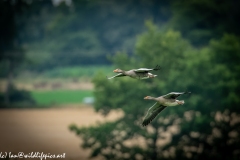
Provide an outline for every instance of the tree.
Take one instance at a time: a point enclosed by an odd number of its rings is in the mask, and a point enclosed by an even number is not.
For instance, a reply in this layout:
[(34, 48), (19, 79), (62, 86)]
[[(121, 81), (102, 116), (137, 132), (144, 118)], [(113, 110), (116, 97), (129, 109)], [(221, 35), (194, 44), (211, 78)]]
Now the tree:
[(240, 3), (239, 1), (233, 0), (226, 1), (222, 0), (214, 0), (210, 1), (206, 0), (201, 0), (189, 1), (181, 0), (179, 1), (174, 1), (170, 4), (172, 4), (172, 16), (170, 22), (170, 26), (178, 30), (182, 33), (184, 37), (190, 40), (193, 45), (198, 46), (203, 46), (208, 45), (209, 41), (213, 38), (218, 38), (222, 37), (224, 33), (234, 34), (240, 36), (239, 28), (240, 24), (238, 20), (240, 15), (239, 9)]
[(32, 1), (26, 18), (28, 22), (22, 29), (25, 39), (22, 39), (27, 47), (26, 55), (35, 63), (30, 65), (26, 68), (41, 71), (56, 67), (83, 65), (110, 64), (110, 63), (106, 57), (106, 54), (114, 55), (114, 53), (124, 50), (129, 54), (133, 54), (133, 47), (136, 41), (136, 35), (142, 32), (144, 28), (144, 19), (153, 19), (155, 23), (163, 25), (170, 18), (170, 2), (167, 0), (156, 1), (158, 0), (145, 0), (141, 1), (137, 0), (107, 1), (96, 0), (92, 1), (80, 0), (76, 1), (72, 0), (70, 5), (66, 5), (63, 0), (59, 5), (53, 6), (50, 2), (52, 1)]
[[(24, 48), (21, 43), (18, 30), (19, 28), (19, 24), (23, 23), (24, 22), (18, 19), (20, 19), (23, 12), (27, 7), (28, 6), (27, 2), (21, 0), (14, 2), (16, 1), (12, 1), (8, 0), (10, 1), (1, 1), (0, 4), (1, 15), (0, 20), (1, 25), (0, 26), (1, 35), (0, 42), (0, 57), (1, 67), (4, 67), (5, 71), (5, 75), (7, 80), (6, 91), (5, 90), (4, 100), (5, 104), (9, 105), (11, 98), (10, 98), (12, 94), (14, 94), (16, 90), (12, 81), (14, 72), (18, 69), (21, 64), (25, 63), (26, 59), (25, 56), (25, 52)], [(28, 95), (26, 99), (30, 98)], [(25, 92), (23, 92), (24, 96)]]
[(15, 21), (16, 15), (21, 9), (21, 7), (25, 7), (24, 3), (21, 2), (23, 1), (18, 1), (17, 3), (11, 4), (11, 1), (3, 1), (1, 5), (1, 15), (4, 17), (1, 17), (2, 23), (1, 27), (2, 35), (0, 40), (1, 42), (0, 53), (1, 51), (0, 58), (0, 62), (6, 64), (7, 76), (7, 85), (5, 95), (5, 103), (9, 105), (9, 93), (13, 84), (12, 82), (13, 72), (24, 59), (24, 54), (23, 50), (19, 45), (19, 43), (16, 38), (17, 32), (16, 25)]
[[(197, 100), (194, 105), (194, 110), (188, 113), (189, 118), (183, 119), (181, 126), (181, 130), (178, 135), (174, 135), (172, 143), (165, 146), (165, 149), (175, 145), (176, 149), (177, 157), (196, 159), (212, 159), (214, 158), (222, 160), (227, 159), (238, 159), (240, 154), (239, 137), (236, 133), (239, 132), (240, 120), (236, 117), (239, 115), (240, 111), (238, 107), (239, 101), (239, 92), (240, 84), (238, 80), (239, 78), (239, 64), (237, 63), (240, 59), (239, 55), (240, 51), (240, 42), (238, 37), (232, 35), (226, 34), (219, 40), (212, 40), (207, 48), (202, 49), (198, 58), (199, 63), (192, 69), (191, 79), (195, 82), (191, 87), (193, 92), (198, 93)], [(195, 76), (193, 72), (198, 73)]]
[[(162, 146), (158, 144), (165, 140), (163, 133), (169, 130), (168, 126), (177, 124), (179, 117), (181, 117), (188, 106), (181, 107), (173, 109), (167, 109), (146, 128), (141, 127), (141, 122), (143, 117), (151, 103), (143, 102), (143, 97), (147, 95), (159, 96), (172, 91), (186, 90), (187, 84), (181, 85), (178, 83), (179, 79), (185, 79), (180, 77), (182, 73), (181, 69), (187, 67), (182, 61), (191, 58), (190, 51), (191, 47), (187, 41), (182, 39), (180, 33), (170, 30), (165, 33), (157, 31), (157, 27), (148, 22), (148, 31), (140, 36), (137, 43), (135, 56), (130, 58), (127, 54), (117, 54), (112, 60), (117, 66), (124, 69), (143, 66), (149, 67), (153, 67), (158, 64), (163, 68), (158, 74), (160, 78), (151, 79), (144, 81), (139, 81), (128, 78), (121, 78), (106, 82), (105, 76), (97, 75), (93, 81), (95, 85), (95, 99), (96, 97), (95, 109), (99, 112), (106, 114), (113, 109), (120, 109), (124, 111), (124, 116), (115, 122), (110, 122), (106, 124), (100, 124), (96, 127), (84, 128), (79, 128), (73, 125), (74, 126), (69, 127), (84, 139), (83, 147), (93, 149), (91, 156), (93, 157), (101, 155), (108, 159), (136, 159), (140, 158), (145, 159), (152, 159), (165, 158), (161, 150)], [(142, 140), (142, 145), (133, 142)], [(176, 63), (169, 63), (173, 61)]]
[[(142, 81), (138, 81), (128, 78), (121, 78), (106, 82), (105, 77), (100, 74), (94, 78), (96, 102), (94, 108), (101, 113), (106, 114), (113, 109), (120, 109), (124, 112), (124, 116), (115, 122), (111, 122), (88, 128), (79, 128), (73, 125), (69, 128), (84, 140), (82, 146), (85, 148), (91, 148), (92, 152), (91, 157), (102, 156), (106, 159), (170, 159), (174, 158), (183, 159), (211, 159), (215, 158), (222, 159), (237, 159), (239, 156), (239, 138), (238, 134), (239, 122), (238, 116), (240, 112), (238, 107), (236, 107), (239, 102), (239, 50), (239, 41), (238, 37), (230, 35), (225, 35), (219, 40), (212, 40), (209, 45), (201, 49), (195, 49), (185, 40), (181, 36), (179, 32), (170, 30), (165, 32), (158, 31), (156, 27), (150, 23), (147, 23), (148, 31), (139, 36), (138, 39), (134, 56), (130, 57), (126, 54), (117, 54), (112, 60), (115, 65), (123, 69), (142, 67), (149, 67), (149, 64), (157, 64), (161, 65), (162, 69), (158, 74), (158, 78)], [(170, 107), (166, 109), (146, 128), (141, 127), (141, 121), (148, 107), (152, 106), (150, 102), (143, 102), (142, 98), (147, 95), (157, 96), (165, 94), (172, 91), (185, 91), (190, 90), (193, 94), (189, 97), (181, 97), (187, 100), (185, 105), (180, 107)], [(164, 133), (171, 133), (170, 141), (160, 145), (165, 140)], [(176, 128), (175, 132), (171, 132), (170, 127)]]

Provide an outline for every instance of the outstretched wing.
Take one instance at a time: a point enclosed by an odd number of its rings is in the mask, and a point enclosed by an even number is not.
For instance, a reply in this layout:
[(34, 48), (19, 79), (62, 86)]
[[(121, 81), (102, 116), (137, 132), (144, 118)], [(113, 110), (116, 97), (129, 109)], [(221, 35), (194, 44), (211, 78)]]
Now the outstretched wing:
[(112, 77), (107, 78), (110, 79), (111, 79), (117, 77), (127, 76), (121, 73), (118, 74)]
[(189, 94), (192, 92), (173, 92), (169, 93), (161, 97), (168, 99), (175, 99), (181, 95), (184, 94)]
[(139, 72), (137, 73), (142, 72), (147, 72), (155, 70), (160, 70), (160, 66), (158, 64), (156, 67), (151, 69), (145, 68), (134, 69), (133, 71), (135, 72)]
[(146, 126), (159, 114), (162, 110), (166, 108), (166, 106), (160, 105), (157, 101), (153, 106), (149, 108), (147, 113), (145, 117), (144, 118), (143, 123), (142, 121), (142, 126)]

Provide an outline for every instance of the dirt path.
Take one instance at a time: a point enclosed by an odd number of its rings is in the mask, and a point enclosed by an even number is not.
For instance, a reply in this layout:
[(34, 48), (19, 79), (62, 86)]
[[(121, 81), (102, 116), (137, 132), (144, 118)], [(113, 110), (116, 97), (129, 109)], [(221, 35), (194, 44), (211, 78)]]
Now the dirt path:
[(68, 126), (73, 123), (79, 126), (87, 126), (91, 125), (96, 124), (97, 121), (108, 121), (116, 119), (122, 115), (120, 112), (116, 112), (112, 113), (107, 117), (105, 118), (100, 115), (95, 113), (92, 107), (88, 106), (80, 107), (71, 107), (43, 109), (0, 109), (0, 152), (10, 152), (15, 153), (22, 152), (26, 153), (35, 152), (41, 152), (55, 154), (59, 154), (66, 153), (66, 159), (76, 159), (83, 160), (87, 159), (89, 152), (80, 148), (81, 139), (74, 134), (75, 133), (69, 131)]

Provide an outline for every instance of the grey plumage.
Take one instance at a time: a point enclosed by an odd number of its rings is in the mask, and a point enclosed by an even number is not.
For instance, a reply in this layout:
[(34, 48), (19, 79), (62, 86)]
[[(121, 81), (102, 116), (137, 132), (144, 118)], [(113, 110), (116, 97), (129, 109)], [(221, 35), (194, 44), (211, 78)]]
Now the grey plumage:
[(107, 78), (110, 79), (118, 77), (127, 76), (128, 76), (132, 78), (138, 79), (142, 79), (153, 78), (157, 76), (158, 75), (154, 75), (148, 72), (153, 71), (155, 71), (160, 70), (160, 66), (157, 65), (156, 67), (151, 69), (145, 68), (134, 69), (126, 71), (120, 69), (116, 69), (112, 72), (118, 73), (120, 73), (112, 77)]
[(143, 99), (148, 99), (157, 101), (153, 106), (149, 108), (147, 113), (143, 120), (142, 124), (143, 126), (147, 126), (157, 115), (167, 107), (170, 106), (183, 105), (184, 103), (183, 99), (182, 101), (177, 100), (176, 98), (183, 94), (189, 94), (192, 92), (172, 92), (165, 95), (155, 98), (156, 97), (147, 96)]

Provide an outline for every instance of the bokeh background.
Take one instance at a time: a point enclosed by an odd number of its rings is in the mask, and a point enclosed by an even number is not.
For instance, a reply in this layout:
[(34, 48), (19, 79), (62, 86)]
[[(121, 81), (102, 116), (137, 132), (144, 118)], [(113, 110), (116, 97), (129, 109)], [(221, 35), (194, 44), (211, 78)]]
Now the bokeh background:
[[(23, 152), (42, 152), (52, 154), (59, 154), (66, 153), (66, 159), (74, 159), (139, 160), (201, 159), (240, 160), (240, 29), (240, 1), (234, 0), (96, 0), (0, 0), (0, 129), (0, 153), (10, 152), (14, 153)], [(157, 96), (163, 95), (173, 91), (192, 91), (190, 96), (184, 95), (178, 98), (186, 101), (183, 106), (166, 108), (148, 127), (142, 127), (141, 122), (147, 110), (155, 102), (143, 100), (146, 95)], [(143, 67), (152, 68), (157, 65), (161, 66), (161, 71), (153, 71), (158, 75), (155, 79), (137, 80), (125, 77), (108, 80), (106, 77), (114, 76), (113, 69), (120, 68), (124, 70)]]

